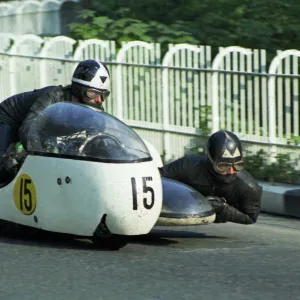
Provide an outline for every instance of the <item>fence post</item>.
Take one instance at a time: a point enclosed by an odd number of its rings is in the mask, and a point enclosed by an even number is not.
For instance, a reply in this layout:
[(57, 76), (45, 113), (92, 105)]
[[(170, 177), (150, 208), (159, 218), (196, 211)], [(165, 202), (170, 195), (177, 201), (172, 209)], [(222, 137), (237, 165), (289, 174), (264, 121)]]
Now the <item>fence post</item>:
[(123, 109), (124, 99), (122, 81), (122, 72), (123, 68), (122, 64), (126, 62), (126, 53), (131, 49), (135, 47), (142, 47), (150, 51), (155, 51), (155, 49), (154, 44), (141, 41), (130, 41), (132, 42), (122, 43), (122, 47), (119, 51), (116, 57), (117, 66), (116, 71), (116, 96), (117, 100), (116, 115), (120, 120), (123, 120), (125, 115)]
[(289, 56), (293, 55), (300, 58), (300, 51), (294, 49), (291, 49), (280, 52), (275, 58), (274, 57), (271, 63), (269, 68), (268, 91), (268, 100), (269, 122), (269, 146), (270, 144), (269, 162), (275, 162), (275, 156), (277, 152), (277, 146), (275, 145), (277, 140), (276, 137), (276, 100), (275, 87), (276, 89), (275, 83), (277, 71), (280, 65), (282, 60)]
[(200, 53), (202, 48), (188, 44), (184, 43), (182, 44), (177, 44), (171, 47), (164, 57), (162, 62), (163, 68), (162, 74), (163, 102), (163, 118), (164, 150), (165, 154), (164, 159), (166, 163), (171, 159), (170, 152), (170, 133), (168, 132), (170, 129), (170, 116), (169, 107), (170, 103), (169, 94), (169, 68), (172, 62), (173, 56), (178, 52), (182, 50), (188, 50), (192, 51), (196, 53)]
[(212, 97), (212, 134), (220, 129), (219, 110), (219, 85), (218, 74), (219, 76), (218, 70), (221, 70), (220, 67), (224, 58), (228, 54), (233, 52), (237, 52), (246, 55), (250, 55), (253, 53), (248, 49), (237, 46), (232, 46), (221, 49), (220, 51), (216, 56), (213, 61), (212, 68), (213, 73), (212, 78), (212, 83), (211, 87), (212, 89), (211, 93)]

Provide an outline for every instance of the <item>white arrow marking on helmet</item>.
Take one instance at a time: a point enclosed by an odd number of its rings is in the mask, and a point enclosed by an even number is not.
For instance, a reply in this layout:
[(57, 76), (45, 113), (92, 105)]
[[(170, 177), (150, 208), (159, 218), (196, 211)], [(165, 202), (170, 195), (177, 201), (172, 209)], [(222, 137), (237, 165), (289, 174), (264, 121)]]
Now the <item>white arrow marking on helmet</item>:
[(230, 140), (233, 140), (230, 135), (228, 135), (226, 131), (224, 131), (226, 138)]
[(222, 156), (224, 158), (235, 158), (241, 156), (240, 152), (238, 148), (237, 147), (235, 151), (232, 155), (228, 150), (229, 149), (225, 149), (225, 150)]

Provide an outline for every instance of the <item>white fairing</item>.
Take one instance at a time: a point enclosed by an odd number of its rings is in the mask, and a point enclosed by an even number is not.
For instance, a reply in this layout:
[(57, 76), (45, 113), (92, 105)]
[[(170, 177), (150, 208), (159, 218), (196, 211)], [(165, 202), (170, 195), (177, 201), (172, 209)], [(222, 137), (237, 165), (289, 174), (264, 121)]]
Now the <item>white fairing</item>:
[(0, 210), (0, 219), (6, 220), (51, 231), (86, 236), (92, 236), (100, 222), (106, 216), (106, 224), (111, 233), (123, 235), (139, 235), (148, 233), (156, 223), (160, 214), (162, 206), (162, 185), (159, 172), (144, 142), (134, 131), (121, 121), (106, 113), (78, 104), (64, 102), (54, 104), (46, 108), (36, 119), (30, 129), (26, 146), (28, 154), (15, 179), (9, 184), (0, 190), (1, 203)]
[(148, 141), (144, 139), (143, 140), (147, 147), (154, 161), (154, 162), (158, 168), (159, 168), (163, 166), (163, 163), (160, 155), (156, 148)]
[[(36, 210), (30, 215), (24, 215), (17, 209), (14, 203), (13, 189), (15, 181), (1, 189), (1, 203), (0, 218), (6, 220), (46, 230), (85, 236), (92, 236), (103, 215), (107, 214), (106, 223), (110, 231), (115, 234), (130, 235), (139, 235), (148, 233), (153, 227), (157, 221), (162, 207), (162, 187), (159, 173), (152, 161), (133, 164), (113, 164), (56, 158), (33, 156), (28, 156), (16, 179), (22, 174), (29, 174), (36, 188)], [(132, 178), (136, 183), (136, 210), (133, 206), (134, 200)], [(66, 177), (71, 179), (70, 183), (66, 184)], [(146, 181), (143, 186), (143, 178), (151, 179)], [(61, 178), (61, 184), (56, 183)], [(152, 194), (151, 189), (153, 189), (153, 198)]]

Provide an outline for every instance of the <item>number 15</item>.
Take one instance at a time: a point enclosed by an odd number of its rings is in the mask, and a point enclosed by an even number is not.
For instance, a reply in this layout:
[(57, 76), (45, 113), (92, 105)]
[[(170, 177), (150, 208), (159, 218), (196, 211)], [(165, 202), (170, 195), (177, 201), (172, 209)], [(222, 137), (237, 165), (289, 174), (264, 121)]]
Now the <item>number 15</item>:
[[(147, 186), (147, 182), (153, 180), (152, 177), (142, 177), (143, 189), (143, 193), (148, 195), (145, 197), (143, 197), (143, 207), (149, 210), (154, 206), (155, 200), (155, 194), (153, 188), (149, 186)], [(132, 188), (133, 202), (133, 210), (138, 210), (137, 188), (136, 180), (133, 176), (131, 179)], [(149, 202), (147, 201), (150, 200)]]

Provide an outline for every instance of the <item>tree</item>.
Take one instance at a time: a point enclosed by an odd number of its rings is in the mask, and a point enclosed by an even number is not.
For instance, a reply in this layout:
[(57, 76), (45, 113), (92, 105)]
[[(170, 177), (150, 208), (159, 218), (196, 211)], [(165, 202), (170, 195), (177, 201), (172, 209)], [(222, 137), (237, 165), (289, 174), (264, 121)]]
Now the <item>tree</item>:
[(132, 40), (141, 40), (149, 42), (158, 42), (164, 44), (185, 42), (195, 44), (209, 45), (215, 47), (236, 45), (249, 48), (260, 48), (267, 49), (272, 56), (276, 50), (282, 50), (294, 48), (300, 48), (300, 24), (298, 20), (298, 12), (300, 12), (300, 1), (296, 0), (287, 1), (283, 0), (213, 0), (167, 0), (163, 1), (159, 0), (108, 0), (104, 2), (95, 0), (89, 0), (86, 4), (81, 16), (81, 24), (71, 23), (72, 37), (85, 39), (89, 38), (112, 39), (118, 42)]

